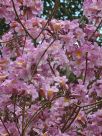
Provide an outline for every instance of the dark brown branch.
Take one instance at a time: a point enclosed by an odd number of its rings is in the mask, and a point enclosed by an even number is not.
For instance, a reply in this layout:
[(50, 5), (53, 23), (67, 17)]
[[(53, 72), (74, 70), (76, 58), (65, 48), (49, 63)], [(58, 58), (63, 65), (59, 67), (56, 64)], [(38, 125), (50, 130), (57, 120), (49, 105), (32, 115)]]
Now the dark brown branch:
[(13, 41), (17, 39), (18, 37), (18, 39), (25, 36), (26, 35), (20, 35), (18, 36), (13, 38), (7, 41), (0, 41), (1, 45), (3, 43), (8, 43)]
[(86, 52), (85, 62), (86, 60), (85, 67), (85, 71), (84, 75), (83, 84), (85, 84), (87, 74), (88, 64), (88, 52)]
[(57, 12), (59, 5), (60, 1), (59, 3), (59, 0), (55, 0), (55, 4), (51, 14), (48, 19), (44, 27), (43, 27), (41, 31), (35, 39), (37, 40), (38, 38), (42, 33), (45, 29), (47, 25), (48, 25), (52, 18), (53, 17), (54, 17)]
[(47, 59), (48, 63), (53, 75), (56, 76), (55, 72), (52, 66), (51, 67), (51, 63), (49, 59), (48, 60)]
[(100, 27), (102, 23), (102, 18), (99, 24), (96, 29), (88, 39), (90, 41), (97, 31)]
[(28, 31), (23, 24), (19, 17), (18, 13), (17, 13), (15, 5), (13, 0), (11, 0), (13, 7), (15, 13), (19, 23), (20, 23), (26, 33), (31, 39), (35, 41), (35, 39), (33, 37)]
[(0, 116), (0, 119), (8, 135), (8, 136), (12, 136), (11, 135), (4, 122), (2, 118)]
[[(53, 43), (55, 42), (55, 39), (49, 45), (45, 50), (38, 61), (33, 71), (32, 71), (32, 77), (33, 77), (34, 74), (36, 73), (37, 70), (37, 68), (39, 64), (49, 48), (52, 46)], [(32, 79), (32, 78), (31, 79)]]
[(21, 136), (25, 136), (26, 131), (30, 124), (31, 123), (33, 123), (31, 122), (35, 120), (33, 119), (36, 119), (40, 113), (41, 113), (47, 108), (50, 106), (51, 106), (52, 102), (57, 99), (61, 97), (65, 97), (62, 95), (56, 95), (58, 96), (54, 96), (51, 100), (44, 103), (32, 116), (28, 121), (27, 123), (26, 121), (26, 124), (23, 130), (23, 135)]
[(25, 98), (24, 101), (22, 108), (22, 135), (20, 136), (24, 136), (24, 128), (25, 122), (24, 124), (25, 118)]
[[(79, 107), (76, 105), (73, 110), (71, 114), (68, 118), (64, 124), (61, 130), (64, 133), (67, 129), (69, 129), (69, 127), (71, 126), (72, 123), (74, 122), (74, 121), (77, 116), (81, 108), (81, 107)], [(68, 124), (68, 122), (71, 120), (71, 122)], [(77, 108), (78, 108), (78, 111), (77, 111)], [(74, 118), (72, 118), (74, 116)], [(75, 114), (75, 117), (74, 114)], [(76, 113), (76, 114), (75, 113)], [(72, 119), (72, 120), (71, 119)]]
[[(33, 38), (33, 37), (28, 31), (25, 27), (20, 19), (15, 7), (14, 1), (12, 0), (11, 0), (13, 7), (14, 11), (19, 22), (25, 31), (26, 33), (32, 40), (36, 41), (38, 38), (42, 33), (45, 29), (47, 25), (48, 25), (52, 18), (56, 13), (58, 9), (59, 1), (60, 0), (56, 0), (55, 3), (53, 10), (53, 11), (45, 25), (42, 29), (41, 31), (36, 38)], [(35, 46), (36, 48), (36, 45)]]
[(76, 113), (74, 117), (72, 119), (70, 123), (64, 128), (62, 132), (64, 132), (68, 129), (69, 129), (72, 124), (76, 118), (79, 113), (81, 108), (78, 108), (77, 111), (75, 109), (75, 113)]
[(17, 128), (19, 134), (20, 136), (20, 132), (17, 120), (18, 120), (17, 116), (16, 115), (16, 95), (14, 95), (14, 112), (13, 112), (15, 124)]

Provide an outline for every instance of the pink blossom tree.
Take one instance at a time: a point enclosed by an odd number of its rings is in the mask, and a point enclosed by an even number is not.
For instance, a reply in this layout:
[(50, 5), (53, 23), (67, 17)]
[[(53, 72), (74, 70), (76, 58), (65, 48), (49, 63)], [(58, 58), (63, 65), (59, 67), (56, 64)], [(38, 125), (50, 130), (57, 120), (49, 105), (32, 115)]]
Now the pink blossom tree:
[(53, 18), (57, 11), (59, 0), (55, 0), (55, 5), (48, 20), (41, 18), (40, 15), (43, 9), (43, 3), (39, 0), (0, 0), (0, 18), (5, 18), (7, 23), (9, 23), (10, 27), (9, 31), (2, 36), (0, 40), (0, 47), (1, 51), (0, 62), (0, 135), (3, 136), (102, 136), (102, 48), (97, 43), (97, 38), (102, 34), (98, 31), (102, 24), (102, 0), (84, 0), (83, 7), (84, 12), (82, 13), (88, 18), (88, 23), (81, 25), (79, 20), (57, 20)]

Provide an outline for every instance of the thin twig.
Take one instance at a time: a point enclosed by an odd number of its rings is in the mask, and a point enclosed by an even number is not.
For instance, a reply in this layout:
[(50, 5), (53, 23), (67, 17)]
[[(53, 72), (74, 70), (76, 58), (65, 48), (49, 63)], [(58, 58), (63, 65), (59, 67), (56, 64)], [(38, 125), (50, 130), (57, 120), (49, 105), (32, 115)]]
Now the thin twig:
[[(76, 118), (79, 113), (81, 108), (80, 107), (74, 111), (77, 113), (75, 115), (72, 119), (70, 123), (67, 125), (66, 126), (63, 130), (62, 132), (64, 132), (68, 129), (69, 129), (72, 124)], [(76, 110), (77, 110), (77, 111), (76, 112)], [(69, 120), (68, 119), (68, 121), (69, 121)]]
[[(49, 45), (45, 50), (38, 61), (33, 71), (32, 71), (32, 77), (33, 77), (34, 74), (36, 73), (37, 70), (37, 68), (42, 59), (48, 50), (52, 45), (55, 42), (55, 39)], [(32, 79), (32, 78), (31, 79)]]
[[(53, 11), (45, 25), (42, 29), (41, 31), (36, 38), (33, 38), (33, 37), (28, 31), (25, 27), (20, 19), (18, 14), (16, 10), (16, 8), (13, 0), (11, 0), (13, 7), (14, 11), (19, 22), (25, 31), (32, 40), (36, 41), (38, 38), (42, 33), (45, 29), (46, 27), (49, 23), (54, 15), (55, 15), (58, 8), (59, 2), (59, 0), (56, 0), (55, 3), (53, 10)], [(35, 46), (36, 48), (36, 45)]]
[(11, 0), (13, 7), (14, 11), (19, 22), (28, 36), (33, 40), (35, 41), (35, 39), (33, 37), (28, 31), (23, 24), (19, 17), (18, 13), (17, 13), (15, 5), (13, 0)]
[(8, 43), (13, 41), (17, 39), (17, 38), (24, 37), (26, 35), (22, 35), (15, 37), (7, 41), (0, 41), (1, 45), (3, 43)]
[(32, 122), (32, 120), (33, 122), (35, 118), (36, 119), (40, 113), (44, 111), (48, 106), (49, 108), (49, 105), (51, 105), (53, 101), (59, 98), (59, 97), (63, 97), (63, 95), (60, 96), (59, 94), (58, 96), (54, 96), (51, 100), (44, 103), (32, 116), (28, 121), (25, 126), (23, 130), (23, 135), (21, 136), (25, 136), (26, 131), (28, 127)]
[[(74, 108), (70, 116), (68, 117), (67, 121), (64, 124), (61, 130), (64, 133), (66, 131), (66, 129), (68, 129), (73, 122), (75, 120), (76, 116), (72, 120), (69, 124), (68, 123), (75, 113), (77, 109), (77, 108), (79, 109), (82, 109), (81, 108), (76, 106)], [(68, 125), (67, 124), (68, 124)]]
[(85, 60), (86, 58), (85, 62), (86, 60), (85, 67), (85, 72), (83, 82), (84, 85), (85, 83), (87, 73), (88, 65), (88, 52), (86, 52), (86, 55)]
[(12, 136), (11, 135), (6, 126), (4, 122), (0, 116), (0, 119), (8, 135), (8, 136)]
[(96, 29), (88, 39), (90, 42), (91, 39), (95, 34), (100, 27), (102, 23), (102, 18)]
[(24, 126), (25, 122), (24, 124), (25, 118), (25, 97), (24, 100), (22, 111), (22, 136), (24, 136)]
[(90, 104), (84, 105), (79, 105), (74, 103), (74, 105), (75, 105), (80, 108), (83, 108), (96, 105), (98, 106), (98, 105), (102, 104), (102, 99), (98, 101)]
[(27, 37), (25, 35), (24, 46), (23, 44), (22, 54), (23, 54), (26, 43), (26, 41)]
[(15, 124), (17, 128), (19, 135), (21, 135), (20, 132), (17, 122), (16, 109), (16, 96), (14, 96), (14, 116)]
[(102, 100), (98, 101), (94, 103), (88, 105), (84, 105), (80, 107), (82, 108), (87, 107), (95, 105), (98, 105), (102, 103)]
[(43, 111), (45, 111), (43, 110), (47, 108), (47, 104), (45, 104), (40, 108), (39, 108), (29, 120), (26, 124), (23, 130), (22, 136), (25, 136), (26, 130), (28, 127), (30, 123), (32, 123), (33, 120), (38, 117), (39, 114)]
[(47, 25), (48, 25), (52, 18), (53, 17), (54, 17), (57, 12), (59, 3), (59, 0), (55, 0), (55, 4), (51, 14), (48, 19), (46, 23), (39, 34), (38, 35), (35, 39), (37, 40), (38, 38), (42, 33), (45, 29)]
[(47, 60), (50, 68), (53, 75), (56, 76), (55, 72), (52, 66), (51, 67), (51, 63), (49, 59)]

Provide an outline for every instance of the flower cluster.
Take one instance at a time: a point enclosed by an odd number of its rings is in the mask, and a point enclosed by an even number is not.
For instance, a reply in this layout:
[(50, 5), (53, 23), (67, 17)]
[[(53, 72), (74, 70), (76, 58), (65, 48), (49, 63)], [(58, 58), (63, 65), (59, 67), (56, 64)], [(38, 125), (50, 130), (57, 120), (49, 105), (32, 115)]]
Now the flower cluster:
[(82, 25), (79, 20), (71, 20), (73, 21), (65, 20), (60, 20), (52, 19), (55, 12), (54, 11), (57, 7), (56, 1), (51, 15), (48, 20), (39, 17), (43, 9), (43, 3), (39, 0), (0, 0), (0, 18), (5, 18), (7, 23), (9, 23), (10, 27), (9, 31), (2, 36), (0, 40), (0, 48), (1, 52), (0, 61), (0, 135), (3, 136), (51, 136), (102, 136), (102, 92), (102, 46), (101, 48), (95, 40), (101, 35), (98, 31), (102, 23), (102, 0), (85, 0), (83, 4), (84, 14), (89, 21), (87, 24)]

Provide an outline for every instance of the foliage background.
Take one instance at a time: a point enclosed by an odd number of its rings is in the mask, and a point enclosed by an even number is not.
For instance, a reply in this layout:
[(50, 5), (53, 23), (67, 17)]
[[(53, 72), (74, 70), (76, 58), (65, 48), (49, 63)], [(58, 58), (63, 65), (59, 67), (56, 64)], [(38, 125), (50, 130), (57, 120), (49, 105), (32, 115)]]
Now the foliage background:
[[(67, 19), (72, 19), (70, 20), (81, 17), (82, 15), (82, 10), (83, 12), (82, 7), (83, 0), (59, 0), (59, 7), (58, 12), (55, 17), (57, 19), (64, 19), (62, 20)], [(48, 16), (51, 12), (52, 9), (54, 5), (55, 0), (43, 0), (44, 8), (43, 12), (43, 16), (48, 17)]]

